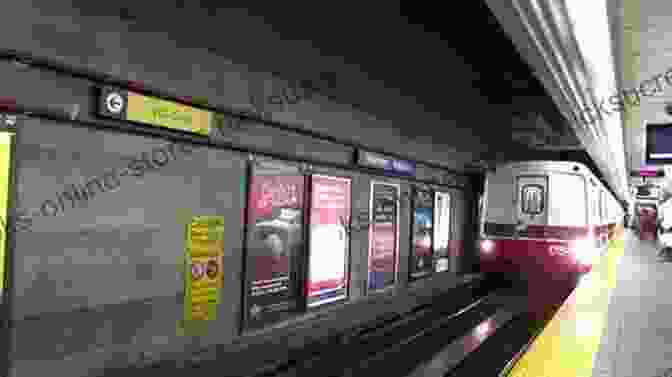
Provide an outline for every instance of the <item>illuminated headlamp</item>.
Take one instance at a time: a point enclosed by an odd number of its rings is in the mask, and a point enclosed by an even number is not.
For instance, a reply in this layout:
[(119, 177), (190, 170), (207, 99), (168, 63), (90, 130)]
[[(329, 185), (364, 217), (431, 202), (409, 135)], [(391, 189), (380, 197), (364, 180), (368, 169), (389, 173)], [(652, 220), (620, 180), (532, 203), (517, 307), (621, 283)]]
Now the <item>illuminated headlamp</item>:
[(573, 242), (571, 249), (573, 251), (574, 257), (580, 264), (585, 265), (591, 265), (593, 261), (596, 251), (594, 245), (594, 241), (590, 239), (581, 239)]
[(494, 243), (492, 240), (482, 240), (480, 244), (481, 251), (486, 254), (489, 254), (493, 252), (495, 244)]

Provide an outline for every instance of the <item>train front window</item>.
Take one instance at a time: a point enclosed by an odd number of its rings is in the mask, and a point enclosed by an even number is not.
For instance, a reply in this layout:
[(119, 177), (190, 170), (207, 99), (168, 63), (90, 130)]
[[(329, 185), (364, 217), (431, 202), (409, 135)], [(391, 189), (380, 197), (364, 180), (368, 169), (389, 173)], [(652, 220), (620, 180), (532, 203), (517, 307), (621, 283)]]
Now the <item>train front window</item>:
[(586, 181), (582, 175), (558, 173), (551, 175), (551, 188), (549, 192), (549, 204), (550, 208), (549, 215), (549, 225), (566, 226), (584, 226), (587, 224), (588, 210), (587, 212)]
[(544, 208), (544, 194), (542, 185), (532, 184), (527, 184), (522, 187), (521, 194), (522, 198), (521, 202), (522, 206), (522, 212), (526, 214), (537, 215), (542, 213)]

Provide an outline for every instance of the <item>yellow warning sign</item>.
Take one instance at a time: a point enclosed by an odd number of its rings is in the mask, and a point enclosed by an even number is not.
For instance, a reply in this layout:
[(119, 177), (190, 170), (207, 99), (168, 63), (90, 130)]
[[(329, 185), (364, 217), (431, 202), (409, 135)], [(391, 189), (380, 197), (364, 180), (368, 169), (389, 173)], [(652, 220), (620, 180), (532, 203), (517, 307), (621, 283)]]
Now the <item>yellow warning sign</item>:
[(199, 216), (191, 219), (186, 231), (187, 235), (185, 255), (185, 294), (184, 317), (185, 321), (195, 321), (212, 320), (216, 318), (217, 305), (220, 301), (220, 293), (223, 283), (223, 248), (224, 218), (219, 216)]

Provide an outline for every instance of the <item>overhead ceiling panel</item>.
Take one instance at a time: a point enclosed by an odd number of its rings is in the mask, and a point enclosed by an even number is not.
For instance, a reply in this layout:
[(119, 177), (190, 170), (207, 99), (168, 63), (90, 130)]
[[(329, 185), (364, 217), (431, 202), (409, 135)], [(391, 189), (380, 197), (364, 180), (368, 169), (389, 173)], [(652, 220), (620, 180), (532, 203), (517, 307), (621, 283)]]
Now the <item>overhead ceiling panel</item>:
[[(447, 22), (442, 5), (410, 5), (392, 2), (382, 6), (376, 3), (332, 3), (301, 1), (286, 3), (268, 2), (249, 5), (244, 8), (225, 7), (219, 2), (202, 0), (191, 2), (174, 0), (162, 8), (163, 17), (156, 17), (156, 9), (148, 3), (125, 0), (100, 5), (80, 0), (72, 0), (88, 14), (115, 14), (132, 28), (163, 30), (178, 48), (182, 46), (203, 48), (227, 58), (233, 58), (231, 51), (252, 70), (275, 73), (289, 80), (311, 78), (327, 73), (334, 73), (332, 88), (324, 88), (324, 92), (338, 101), (354, 105), (383, 118), (392, 105), (383, 98), (361, 88), (363, 80), (372, 83), (383, 91), (406, 98), (408, 103), (415, 103), (413, 110), (438, 114), (439, 119), (475, 119), (471, 122), (460, 121), (455, 126), (483, 135), (485, 142), (503, 150), (511, 149), (514, 141), (539, 149), (574, 149), (580, 144), (567, 121), (523, 60), (510, 39), (483, 0), (468, 1), (455, 8), (454, 17), (468, 22)], [(261, 32), (254, 34), (241, 34), (239, 38), (217, 37), (212, 31), (221, 30), (222, 19), (231, 20), (231, 14), (239, 15), (238, 19), (256, 19)], [(406, 126), (400, 133), (410, 137), (431, 138), (442, 135), (444, 131), (402, 118), (398, 123)], [(311, 52), (300, 58), (283, 52), (290, 45)], [(476, 106), (463, 106), (461, 100), (479, 97), (484, 101)], [(479, 121), (482, 114), (496, 114), (497, 123)], [(267, 51), (267, 59), (254, 58), (256, 53), (269, 46), (276, 46)], [(183, 25), (174, 25), (161, 20), (177, 18), (168, 15), (177, 15)], [(471, 69), (455, 69), (458, 60)]]
[[(614, 28), (614, 43), (621, 52), (617, 55), (621, 90), (631, 90), (639, 88), (640, 84), (672, 69), (672, 49), (667, 41), (672, 30), (669, 21), (669, 16), (672, 11), (672, 3), (652, 0), (613, 0), (609, 2), (613, 9), (611, 22)], [(641, 97), (641, 104), (629, 107), (624, 116), (623, 126), (628, 169), (635, 170), (642, 166), (645, 160), (645, 131), (644, 127), (646, 123), (670, 123), (672, 119), (665, 111), (665, 105), (672, 102), (672, 89), (665, 79), (660, 80), (662, 91), (646, 97)]]

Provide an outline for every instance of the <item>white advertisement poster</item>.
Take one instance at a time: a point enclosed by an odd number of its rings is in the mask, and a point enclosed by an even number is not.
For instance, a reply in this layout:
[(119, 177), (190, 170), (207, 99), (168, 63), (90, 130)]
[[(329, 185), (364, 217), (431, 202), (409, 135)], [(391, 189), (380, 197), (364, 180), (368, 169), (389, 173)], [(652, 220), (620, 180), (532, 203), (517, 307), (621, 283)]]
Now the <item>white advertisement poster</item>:
[(450, 267), (449, 262), (450, 220), (450, 215), (451, 201), (450, 194), (445, 192), (435, 192), (434, 201), (434, 244), (434, 254), (436, 258), (436, 272), (448, 271)]
[(349, 253), (349, 239), (347, 228), (350, 221), (351, 204), (350, 191), (350, 178), (345, 178), (317, 175), (312, 175), (312, 190), (310, 216), (310, 250), (307, 295), (308, 306), (313, 307), (347, 298), (347, 273)]

